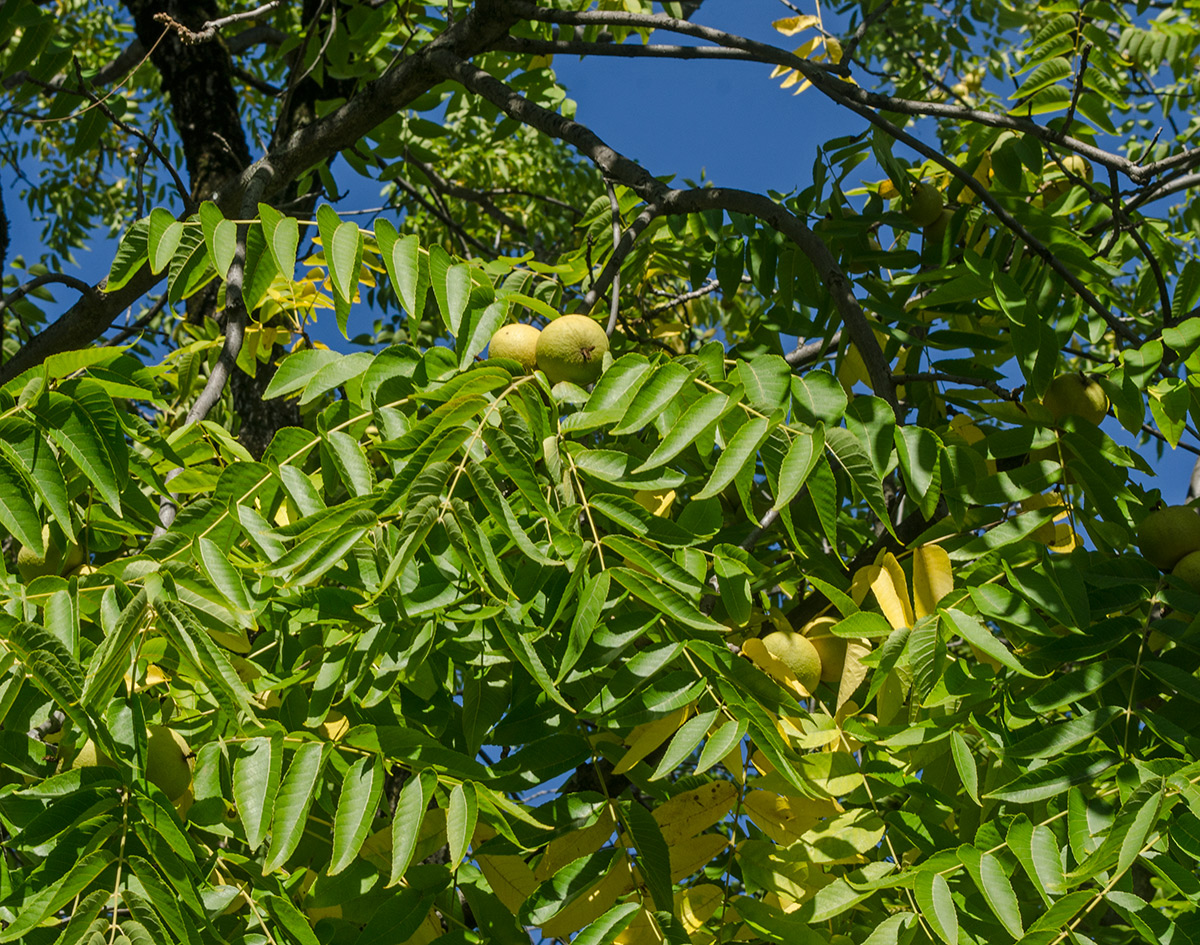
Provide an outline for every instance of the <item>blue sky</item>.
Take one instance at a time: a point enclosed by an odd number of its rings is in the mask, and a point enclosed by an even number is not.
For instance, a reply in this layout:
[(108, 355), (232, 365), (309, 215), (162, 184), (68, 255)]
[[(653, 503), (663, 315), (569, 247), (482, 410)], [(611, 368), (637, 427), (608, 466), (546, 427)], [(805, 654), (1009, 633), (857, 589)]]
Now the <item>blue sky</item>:
[[(554, 63), (555, 71), (579, 106), (577, 117), (613, 147), (640, 162), (656, 175), (675, 173), (698, 181), (702, 170), (715, 184), (759, 191), (787, 192), (809, 184), (818, 146), (835, 135), (858, 133), (866, 124), (812, 89), (798, 96), (779, 89), (779, 79), (770, 79), (771, 66), (731, 61), (683, 61), (598, 58), (582, 61), (577, 57), (558, 56)], [(771, 21), (793, 15), (779, 0), (707, 0), (694, 20), (709, 26), (790, 49), (809, 37), (787, 38), (772, 28)], [(689, 44), (687, 38), (657, 37), (655, 42)], [(812, 13), (813, 1), (797, 5)]]

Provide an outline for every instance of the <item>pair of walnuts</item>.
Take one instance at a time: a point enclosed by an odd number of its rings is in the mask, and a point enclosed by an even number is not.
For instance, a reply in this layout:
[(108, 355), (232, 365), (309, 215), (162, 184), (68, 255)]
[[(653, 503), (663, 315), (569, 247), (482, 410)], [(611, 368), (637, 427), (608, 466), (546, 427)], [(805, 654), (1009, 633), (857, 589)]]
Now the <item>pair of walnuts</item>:
[(489, 357), (518, 361), (527, 372), (541, 369), (552, 385), (565, 381), (582, 386), (594, 383), (603, 371), (603, 355), (608, 351), (608, 338), (603, 329), (594, 321), (586, 316), (571, 314), (555, 318), (542, 331), (529, 324), (509, 324), (497, 330), (490, 340)]

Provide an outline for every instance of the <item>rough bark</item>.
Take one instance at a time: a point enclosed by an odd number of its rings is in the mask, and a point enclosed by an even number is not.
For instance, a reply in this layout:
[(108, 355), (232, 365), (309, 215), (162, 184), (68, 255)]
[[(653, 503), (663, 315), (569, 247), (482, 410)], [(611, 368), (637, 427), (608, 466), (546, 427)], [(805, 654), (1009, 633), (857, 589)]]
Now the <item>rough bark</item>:
[[(265, 201), (279, 200), (303, 171), (355, 144), (358, 139), (444, 78), (431, 59), (438, 49), (449, 48), (458, 56), (472, 57), (494, 46), (518, 19), (508, 0), (478, 0), (468, 13), (432, 42), (398, 62), (387, 74), (370, 82), (342, 106), (289, 135), (252, 166), (226, 180), (212, 197), (228, 216), (239, 213), (244, 192), (257, 173), (269, 176), (263, 196)], [(13, 359), (0, 367), (0, 384), (52, 354), (89, 344), (106, 332), (115, 316), (164, 278), (165, 274), (152, 275), (145, 266), (124, 289), (110, 294), (103, 291), (103, 283), (26, 344)], [(145, 0), (127, 0), (132, 5), (145, 6)]]
[[(162, 77), (163, 87), (170, 97), (173, 122), (184, 148), (192, 196), (198, 202), (210, 197), (222, 183), (249, 165), (250, 156), (240, 118), (229, 53), (221, 41), (186, 45), (172, 30), (158, 45), (150, 58)], [(154, 20), (155, 14), (164, 13), (191, 29), (199, 29), (205, 21), (218, 17), (222, 12), (212, 0), (126, 0), (126, 5), (133, 16), (139, 39), (146, 48), (152, 47), (166, 28)]]

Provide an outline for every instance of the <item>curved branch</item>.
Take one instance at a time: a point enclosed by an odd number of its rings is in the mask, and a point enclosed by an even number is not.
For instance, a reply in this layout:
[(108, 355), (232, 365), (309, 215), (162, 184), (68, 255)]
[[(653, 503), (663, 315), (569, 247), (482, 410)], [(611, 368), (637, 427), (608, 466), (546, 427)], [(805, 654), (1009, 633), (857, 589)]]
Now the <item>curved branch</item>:
[[(1139, 185), (1169, 170), (1200, 166), (1200, 147), (1187, 150), (1159, 161), (1143, 165), (1062, 132), (1023, 118), (948, 104), (909, 100), (867, 91), (856, 85), (845, 83), (840, 96), (833, 97), (851, 101), (863, 107), (909, 115), (947, 118), (1018, 131), (1080, 154), (1091, 161), (1116, 170)], [(794, 68), (826, 95), (830, 95), (830, 76), (850, 76), (848, 67), (813, 63), (777, 47), (661, 14), (640, 14), (621, 11), (592, 11), (578, 12), (550, 9), (523, 0), (514, 3), (514, 9), (523, 19), (568, 25), (601, 25), (663, 30), (702, 39), (716, 45), (753, 54), (763, 62)], [(588, 55), (615, 55), (600, 48), (605, 44), (593, 44)]]
[(28, 281), (0, 300), (0, 315), (6, 309), (39, 287), (49, 284), (63, 284), (85, 295), (94, 291), (91, 285), (73, 276), (56, 273), (46, 273)]
[[(585, 126), (531, 102), (494, 77), (444, 49), (436, 52), (432, 58), (446, 77), (458, 81), (470, 91), (490, 101), (513, 118), (548, 135), (567, 142), (591, 160), (605, 174), (629, 187), (650, 205), (639, 218), (665, 214), (683, 214), (718, 208), (755, 216), (791, 240), (808, 257), (832, 297), (845, 326), (863, 358), (875, 392), (892, 406), (899, 420), (903, 420), (892, 383), (890, 367), (867, 318), (852, 291), (852, 283), (840, 269), (826, 244), (795, 215), (765, 196), (731, 188), (702, 188), (674, 191), (636, 163), (614, 150)], [(604, 272), (620, 266), (617, 251)], [(633, 238), (632, 225), (617, 248)]]

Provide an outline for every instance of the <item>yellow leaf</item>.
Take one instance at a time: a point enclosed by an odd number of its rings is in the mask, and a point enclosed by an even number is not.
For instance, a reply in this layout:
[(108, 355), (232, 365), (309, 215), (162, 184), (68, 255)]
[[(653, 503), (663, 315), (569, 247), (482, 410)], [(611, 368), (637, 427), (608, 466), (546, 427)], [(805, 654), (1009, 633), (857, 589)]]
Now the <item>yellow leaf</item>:
[(850, 594), (854, 604), (860, 608), (876, 579), (880, 570), (879, 566), (874, 564), (865, 566), (856, 571), (852, 579)]
[(723, 892), (720, 886), (710, 883), (703, 883), (676, 893), (675, 899), (677, 907), (676, 911), (689, 935), (700, 929), (709, 918), (713, 915), (723, 899)]
[(578, 858), (592, 853), (601, 848), (608, 840), (614, 831), (616, 824), (611, 808), (606, 806), (594, 824), (557, 838), (550, 843), (534, 871), (535, 878), (540, 882), (549, 878), (569, 863)]
[(852, 754), (841, 750), (809, 754), (802, 757), (800, 768), (805, 777), (815, 786), (828, 794), (830, 798), (842, 797), (859, 787), (864, 779)]
[(524, 902), (539, 884), (533, 872), (525, 861), (517, 856), (480, 855), (475, 858), (494, 894), (509, 911), (516, 914)]
[(1056, 553), (1068, 553), (1080, 543), (1078, 537), (1069, 524), (1070, 508), (1058, 493), (1047, 493), (1029, 497), (1020, 503), (1021, 512), (1031, 511), (1044, 508), (1057, 508), (1062, 509), (1052, 520), (1041, 525), (1028, 535), (1031, 539), (1043, 543)]
[(769, 78), (775, 78), (792, 70), (788, 66), (778, 65), (774, 67)]
[(1069, 524), (1064, 522), (1056, 523), (1054, 524), (1055, 536), (1053, 540), (1047, 547), (1052, 551), (1059, 554), (1069, 553), (1082, 544), (1077, 533), (1073, 530)]
[(729, 845), (729, 839), (721, 834), (707, 833), (690, 839), (669, 848), (671, 875), (672, 882), (677, 882), (693, 874), (698, 871)]
[(806, 832), (802, 840), (811, 862), (831, 865), (860, 862), (868, 851), (873, 850), (883, 837), (884, 825), (880, 817), (872, 811), (863, 808), (847, 811), (836, 817), (822, 822)]
[[(786, 846), (799, 840), (804, 833), (816, 825), (824, 817), (831, 815), (836, 809), (828, 799), (795, 798), (782, 796), (770, 791), (751, 791), (744, 797), (743, 806), (747, 814), (764, 833), (779, 845)], [(817, 757), (821, 755), (811, 755), (804, 758)]]
[(984, 434), (967, 414), (958, 414), (951, 420), (950, 431), (959, 436), (970, 446), (980, 442), (984, 439)]
[(637, 726), (623, 740), (630, 748), (613, 770), (614, 775), (626, 772), (662, 744), (675, 733), (692, 712), (690, 704), (678, 710), (667, 717)]
[(836, 708), (840, 710), (848, 701), (866, 677), (868, 669), (862, 662), (863, 658), (872, 651), (869, 644), (861, 640), (848, 640), (842, 674), (839, 686)]
[(826, 48), (830, 61), (834, 64), (840, 63), (843, 52), (840, 42), (834, 38), (828, 37), (825, 41)]
[(653, 815), (669, 847), (692, 837), (721, 820), (734, 806), (738, 791), (732, 783), (727, 781), (713, 781), (695, 789), (678, 794), (654, 810)]
[(951, 561), (945, 549), (936, 544), (926, 544), (914, 550), (913, 559), (913, 589), (915, 609), (915, 617), (920, 618), (935, 613), (937, 609), (937, 603), (953, 589), (953, 577)]
[(800, 698), (806, 698), (811, 694), (806, 690), (797, 677), (785, 664), (770, 653), (760, 638), (752, 638), (742, 643), (742, 653), (751, 659), (761, 670), (769, 675), (782, 685), (791, 690)]
[(605, 877), (552, 918), (542, 925), (543, 937), (566, 939), (569, 935), (596, 919), (614, 904), (620, 897), (633, 890), (635, 884), (628, 857), (623, 855)]
[(786, 76), (780, 86), (781, 89), (787, 89), (803, 79), (802, 75), (797, 70), (791, 70)]
[(406, 941), (406, 945), (428, 945), (443, 935), (444, 930), (435, 910), (431, 908), (424, 920), (415, 933)]
[(766, 776), (772, 773), (776, 770), (765, 757), (762, 752), (757, 750), (752, 752), (751, 757), (751, 763), (755, 769), (761, 775)]
[(869, 375), (860, 353), (854, 344), (848, 345), (840, 363), (837, 368), (836, 377), (844, 390), (848, 395), (857, 382), (862, 382), (869, 386)]
[(790, 36), (816, 26), (820, 20), (814, 15), (802, 15), (773, 21), (772, 26), (783, 35)]
[(808, 41), (801, 46), (794, 50), (794, 54), (798, 57), (803, 59), (808, 57), (823, 45), (823, 39), (818, 36)]
[(614, 945), (658, 945), (666, 940), (651, 910), (643, 904), (628, 926), (612, 939)]
[(892, 552), (887, 552), (879, 563), (881, 569), (879, 575), (873, 580), (871, 588), (880, 606), (882, 612), (893, 628), (911, 627), (914, 622), (912, 607), (909, 600), (907, 582), (899, 563)]
[(634, 493), (634, 500), (652, 514), (661, 517), (667, 516), (676, 498), (676, 490), (640, 490)]

